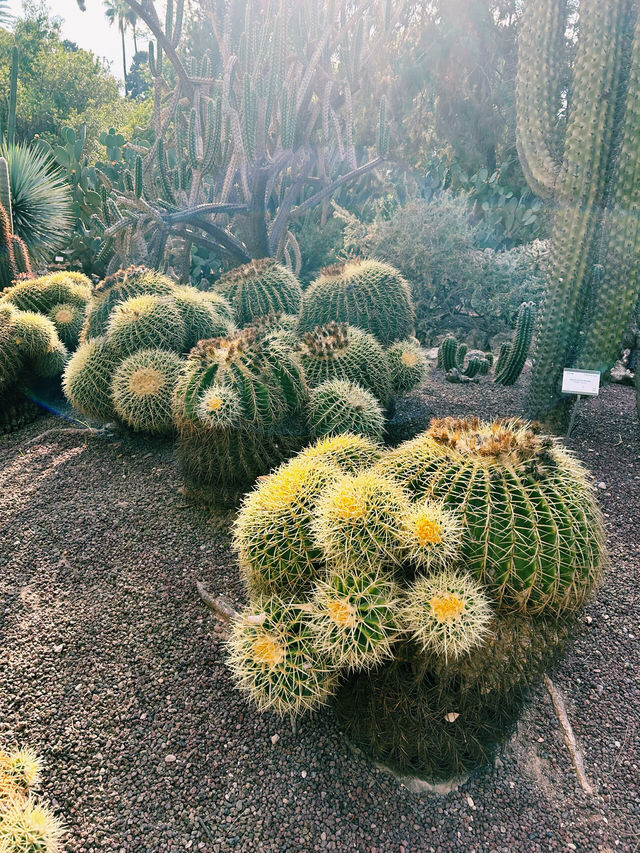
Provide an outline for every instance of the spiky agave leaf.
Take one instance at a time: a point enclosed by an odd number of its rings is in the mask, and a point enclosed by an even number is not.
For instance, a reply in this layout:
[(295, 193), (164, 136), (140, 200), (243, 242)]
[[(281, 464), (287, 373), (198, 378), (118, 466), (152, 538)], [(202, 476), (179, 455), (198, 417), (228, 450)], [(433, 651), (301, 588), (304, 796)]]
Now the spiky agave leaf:
[(58, 853), (61, 849), (61, 841), (64, 830), (63, 824), (48, 807), (29, 798), (24, 800), (16, 799), (11, 801), (8, 807), (2, 811), (0, 822), (0, 853)]
[(6, 158), (9, 168), (9, 178), (11, 190), (14, 230), (25, 243), (32, 258), (37, 263), (47, 261), (56, 249), (62, 246), (69, 235), (72, 227), (71, 204), (71, 194), (63, 175), (43, 150), (19, 145), (0, 145), (0, 154)]
[(174, 392), (181, 374), (183, 361), (177, 354), (163, 350), (148, 349), (135, 352), (120, 363), (113, 376), (111, 383), (111, 392), (114, 408), (119, 418), (135, 430), (156, 434), (167, 434), (173, 430), (172, 404)]
[(453, 510), (447, 509), (439, 502), (429, 499), (411, 505), (403, 516), (399, 535), (405, 549), (406, 558), (413, 564), (430, 571), (451, 566), (459, 554), (463, 532), (461, 520)]
[(430, 652), (437, 656), (456, 659), (482, 643), (488, 633), (493, 614), (488, 598), (480, 586), (471, 576), (458, 571), (446, 570), (438, 574), (419, 577), (409, 589), (405, 603), (401, 610), (400, 621), (418, 644), (423, 652)]
[(408, 508), (408, 496), (402, 487), (392, 479), (370, 471), (366, 471), (353, 475), (344, 475), (320, 496), (313, 526), (315, 541), (328, 562), (334, 561), (351, 566), (364, 566), (393, 565), (399, 563), (401, 558), (401, 548), (399, 536), (403, 518)]
[(392, 656), (394, 643), (398, 635), (396, 612), (399, 590), (391, 576), (379, 569), (352, 569), (342, 565), (329, 570), (326, 580), (319, 580), (316, 585), (310, 617), (319, 650), (327, 655), (337, 667), (352, 670), (367, 669)]
[(312, 528), (317, 500), (338, 477), (340, 472), (318, 459), (296, 458), (285, 464), (247, 495), (235, 523), (233, 545), (238, 553), (251, 589), (289, 595), (296, 594), (310, 588), (321, 564), (322, 554), (312, 537)]
[(229, 644), (228, 664), (240, 689), (246, 691), (261, 710), (272, 710), (281, 715), (296, 716), (313, 710), (327, 701), (337, 687), (337, 671), (315, 647), (314, 638), (305, 609), (298, 604), (288, 603), (277, 597), (258, 597), (252, 606), (245, 609), (233, 623)]

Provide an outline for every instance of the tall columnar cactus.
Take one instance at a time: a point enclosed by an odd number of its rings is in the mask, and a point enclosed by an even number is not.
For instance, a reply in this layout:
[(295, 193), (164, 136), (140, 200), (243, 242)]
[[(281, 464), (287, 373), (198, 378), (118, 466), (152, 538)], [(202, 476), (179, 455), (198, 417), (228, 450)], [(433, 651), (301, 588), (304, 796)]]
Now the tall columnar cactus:
[(640, 238), (636, 225), (640, 199), (640, 158), (637, 145), (640, 134), (640, 26), (636, 4), (623, 0), (581, 0), (580, 23), (564, 140), (558, 139), (558, 122), (561, 93), (560, 68), (569, 3), (554, 0), (531, 0), (525, 7), (520, 36), (516, 100), (518, 118), (517, 139), (521, 163), (534, 192), (554, 200), (555, 211), (545, 301), (538, 314), (537, 341), (527, 410), (531, 416), (561, 422), (566, 415), (566, 405), (560, 403), (559, 382), (565, 365), (606, 371), (611, 365), (640, 291)]
[(300, 331), (309, 333), (317, 326), (334, 321), (348, 323), (371, 333), (384, 345), (409, 338), (414, 333), (414, 312), (409, 286), (400, 273), (391, 265), (373, 260), (355, 260), (326, 268), (304, 293), (300, 318)]
[(504, 343), (501, 347), (494, 374), (494, 382), (505, 385), (514, 385), (521, 373), (525, 363), (531, 343), (534, 322), (533, 303), (525, 302), (519, 308), (511, 342)]
[(17, 276), (17, 272), (11, 228), (8, 214), (4, 207), (0, 204), (0, 292), (10, 286)]
[(297, 314), (302, 297), (302, 291), (299, 281), (291, 271), (269, 258), (265, 258), (236, 268), (222, 276), (215, 286), (216, 291), (228, 300), (233, 306), (236, 323), (240, 326), (245, 326), (271, 314)]
[(373, 335), (343, 323), (331, 322), (304, 334), (300, 348), (300, 358), (308, 384), (313, 388), (328, 380), (337, 379), (354, 382), (372, 393), (384, 407), (389, 404), (391, 393), (391, 375), (388, 357)]
[(464, 342), (459, 344), (454, 336), (448, 335), (442, 341), (438, 350), (438, 366), (453, 377), (463, 376), (470, 380), (479, 375), (486, 375), (489, 371), (492, 364), (492, 355), (488, 353), (484, 354), (470, 354), (467, 359), (468, 346)]
[(211, 44), (185, 61), (183, 41), (184, 0), (168, 3), (164, 15), (153, 1), (127, 0), (128, 5), (150, 30), (149, 63), (154, 88), (153, 143), (146, 151), (137, 150), (134, 168), (127, 169), (122, 186), (117, 188), (106, 178), (102, 216), (94, 229), (102, 241), (101, 255), (109, 261), (108, 270), (127, 263), (133, 253), (159, 267), (166, 262), (188, 274), (192, 246), (239, 264), (270, 256), (297, 270), (301, 265), (300, 250), (291, 226), (294, 221), (319, 206), (326, 217), (330, 196), (383, 163), (388, 151), (389, 129), (383, 102), (376, 135), (360, 163), (354, 140), (355, 100), (380, 41), (390, 36), (402, 6), (393, 2), (354, 7), (319, 3), (314, 0), (280, 0), (269, 4), (232, 0), (227, 4), (196, 3), (205, 31), (212, 34)]
[(298, 414), (307, 397), (307, 390), (302, 369), (288, 346), (266, 324), (250, 327), (228, 337), (201, 341), (191, 352), (184, 375), (177, 388), (174, 406), (174, 415), (179, 434), (178, 452), (184, 475), (191, 484), (210, 490), (212, 500), (237, 501), (238, 493), (300, 446), (302, 435)]

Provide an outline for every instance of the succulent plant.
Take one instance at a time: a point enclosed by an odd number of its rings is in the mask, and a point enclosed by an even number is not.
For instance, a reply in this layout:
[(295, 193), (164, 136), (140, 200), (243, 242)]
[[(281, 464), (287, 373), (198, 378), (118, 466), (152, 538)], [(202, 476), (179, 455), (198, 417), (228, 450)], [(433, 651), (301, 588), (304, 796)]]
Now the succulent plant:
[(0, 393), (4, 393), (16, 381), (22, 366), (22, 356), (19, 346), (19, 339), (12, 328), (15, 311), (9, 306), (0, 304)]
[(512, 339), (502, 345), (496, 365), (494, 375), (495, 382), (505, 385), (511, 385), (515, 383), (522, 371), (528, 354), (533, 332), (534, 319), (533, 312), (533, 303), (525, 302), (519, 307)]
[(393, 476), (418, 498), (436, 498), (462, 514), (464, 529), (461, 553), (463, 564), (486, 588), (504, 611), (541, 612), (575, 610), (585, 599), (602, 574), (603, 534), (602, 520), (582, 465), (553, 439), (543, 435), (517, 419), (485, 423), (473, 418), (466, 420), (447, 418), (433, 421), (426, 432), (386, 454), (377, 467), (382, 475)]
[(175, 292), (175, 283), (165, 275), (141, 266), (132, 266), (109, 275), (95, 287), (87, 310), (87, 314), (81, 337), (82, 341), (106, 335), (110, 314), (117, 304), (130, 298), (141, 295), (170, 296)]
[(248, 693), (261, 710), (272, 710), (281, 715), (295, 716), (305, 711), (310, 711), (325, 703), (337, 688), (337, 675), (334, 667), (326, 662), (315, 646), (313, 633), (306, 612), (294, 603), (286, 603), (276, 597), (258, 597), (234, 622), (230, 639), (228, 664), (240, 688)]
[[(251, 641), (267, 622), (265, 601), (274, 601), (300, 615), (291, 633), (283, 617), (258, 643), (262, 661), (285, 663), (288, 647), (302, 634), (313, 650), (306, 665), (341, 681), (334, 704), (348, 736), (377, 761), (432, 782), (459, 780), (488, 761), (515, 726), (529, 692), (562, 649), (575, 614), (598, 579), (605, 558), (601, 520), (585, 472), (555, 440), (516, 420), (489, 422), (449, 419), (433, 421), (428, 431), (395, 449), (383, 450), (360, 437), (341, 435), (317, 442), (259, 484), (245, 501), (234, 531), (234, 542), (253, 602), (242, 629)], [(235, 674), (263, 708), (269, 686), (257, 690), (246, 672), (255, 673), (255, 650), (245, 638)], [(289, 702), (281, 709), (294, 714), (315, 707), (317, 691), (312, 687), (308, 703)], [(238, 640), (231, 645), (237, 661)]]
[(304, 293), (299, 322), (301, 333), (311, 332), (318, 326), (333, 322), (347, 323), (370, 333), (384, 346), (410, 337), (414, 331), (414, 313), (409, 286), (398, 270), (388, 264), (373, 260), (353, 260), (346, 263), (326, 268)]
[(392, 568), (400, 562), (399, 534), (403, 515), (407, 512), (409, 504), (408, 495), (400, 485), (390, 477), (370, 471), (365, 471), (352, 475), (344, 475), (322, 493), (317, 503), (313, 528), (315, 544), (321, 551), (326, 561), (342, 563), (348, 566), (376, 567), (383, 566)]
[(173, 430), (172, 404), (173, 397), (183, 365), (183, 360), (174, 353), (163, 350), (147, 349), (137, 351), (126, 358), (119, 364), (111, 380), (111, 394), (115, 411), (118, 418), (135, 430), (155, 434), (167, 434)]
[(222, 310), (218, 310), (215, 301), (210, 299), (208, 294), (191, 287), (184, 286), (176, 288), (171, 298), (178, 310), (182, 318), (186, 332), (182, 347), (184, 351), (189, 351), (200, 340), (227, 336), (233, 332), (234, 326), (227, 316), (222, 303), (219, 304)]
[(423, 652), (443, 657), (446, 663), (450, 658), (459, 658), (484, 641), (488, 634), (493, 614), (487, 595), (471, 576), (454, 571), (446, 571), (435, 575), (418, 577), (409, 589), (400, 616), (400, 622)]
[(372, 335), (343, 323), (331, 322), (305, 334), (300, 349), (300, 358), (309, 387), (314, 388), (328, 380), (343, 380), (356, 383), (373, 394), (376, 399), (385, 407), (389, 404), (391, 393), (391, 377), (388, 359), (383, 349)]
[(111, 393), (111, 379), (122, 357), (105, 338), (92, 338), (81, 345), (71, 357), (66, 367), (63, 377), (63, 390), (66, 397), (78, 411), (90, 418), (101, 421), (111, 420), (115, 415)]
[(301, 286), (296, 276), (288, 269), (270, 258), (263, 258), (238, 267), (223, 275), (215, 285), (216, 291), (230, 302), (233, 307), (235, 320), (240, 327), (253, 323), (260, 318), (271, 314), (286, 313), (297, 314), (302, 296)]
[(63, 834), (63, 824), (55, 816), (49, 807), (30, 799), (8, 799), (6, 807), (0, 810), (0, 851), (8, 853), (57, 853), (62, 849), (60, 842)]
[(17, 310), (13, 314), (12, 328), (21, 352), (26, 359), (35, 359), (43, 356), (59, 342), (55, 327), (51, 320), (41, 314), (30, 311), (21, 311)]
[(180, 312), (172, 298), (143, 294), (118, 303), (114, 308), (110, 315), (107, 327), (107, 338), (114, 349), (124, 358), (142, 349), (163, 349), (180, 353), (183, 349), (186, 336), (185, 326)]
[(487, 375), (493, 362), (493, 357), (491, 353), (479, 354), (471, 354), (467, 357), (468, 346), (464, 343), (458, 344), (454, 336), (449, 335), (442, 340), (438, 352), (438, 366), (445, 370), (452, 381), (459, 381), (460, 376), (471, 379), (479, 375)]
[(392, 657), (394, 644), (398, 638), (397, 609), (399, 591), (392, 577), (378, 568), (355, 569), (339, 565), (328, 572), (326, 579), (316, 582), (310, 616), (316, 645), (320, 653), (325, 654), (336, 667), (350, 671), (370, 668)]
[(384, 429), (384, 415), (380, 405), (372, 393), (355, 383), (342, 380), (327, 380), (311, 391), (308, 406), (308, 423), (310, 435), (315, 438), (327, 435), (335, 435), (345, 431), (372, 437), (377, 440), (381, 439)]
[(412, 390), (424, 382), (428, 374), (428, 361), (419, 343), (414, 338), (393, 343), (387, 350), (391, 374), (391, 380), (394, 393), (403, 394)]
[[(289, 348), (273, 331), (270, 322), (244, 329), (227, 337), (201, 341), (191, 352), (174, 400), (174, 417), (179, 433), (178, 453), (183, 473), (191, 485), (208, 489), (233, 500), (260, 475), (289, 456), (299, 448), (302, 440), (299, 413), (307, 398), (307, 388), (301, 367)], [(232, 423), (221, 421), (217, 413), (233, 412)], [(219, 392), (220, 385), (229, 388), (232, 393), (223, 398)]]
[(0, 292), (10, 286), (16, 278), (18, 273), (17, 269), (10, 223), (9, 216), (4, 207), (0, 203)]

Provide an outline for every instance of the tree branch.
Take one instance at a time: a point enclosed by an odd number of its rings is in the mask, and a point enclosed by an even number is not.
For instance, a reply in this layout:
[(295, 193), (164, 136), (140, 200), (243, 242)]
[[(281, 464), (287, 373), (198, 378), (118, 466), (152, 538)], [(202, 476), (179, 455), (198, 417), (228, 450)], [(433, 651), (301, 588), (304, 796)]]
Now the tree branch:
[(310, 197), (291, 211), (289, 217), (291, 219), (296, 218), (315, 206), (324, 199), (330, 196), (341, 186), (358, 178), (372, 170), (382, 163), (385, 158), (381, 157), (376, 157), (375, 159), (344, 175), (338, 178), (321, 190)]

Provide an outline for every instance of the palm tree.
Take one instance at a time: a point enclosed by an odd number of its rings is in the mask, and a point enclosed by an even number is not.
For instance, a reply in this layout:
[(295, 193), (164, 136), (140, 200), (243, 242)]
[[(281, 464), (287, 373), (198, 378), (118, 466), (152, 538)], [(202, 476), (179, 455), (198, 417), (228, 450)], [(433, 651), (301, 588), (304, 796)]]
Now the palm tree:
[(105, 8), (105, 14), (110, 25), (117, 23), (121, 35), (123, 67), (123, 74), (125, 86), (125, 92), (127, 87), (127, 69), (125, 39), (125, 31), (131, 26), (134, 32), (134, 41), (135, 39), (135, 30), (137, 19), (136, 15), (124, 0), (103, 0), (103, 4)]

